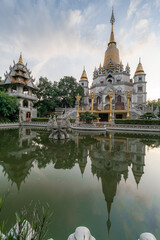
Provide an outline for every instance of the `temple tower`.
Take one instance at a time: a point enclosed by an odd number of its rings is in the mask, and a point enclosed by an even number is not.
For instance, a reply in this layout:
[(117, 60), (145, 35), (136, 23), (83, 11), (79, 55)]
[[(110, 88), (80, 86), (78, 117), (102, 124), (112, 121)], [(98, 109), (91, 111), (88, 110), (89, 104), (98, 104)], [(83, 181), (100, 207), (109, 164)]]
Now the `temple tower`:
[(87, 108), (89, 104), (89, 88), (88, 83), (89, 85), (87, 75), (85, 69), (85, 67), (83, 71), (79, 82), (82, 87), (83, 87), (84, 91), (84, 96), (82, 100), (82, 103), (85, 110), (89, 110)]
[(145, 80), (146, 75), (143, 69), (140, 59), (139, 58), (139, 63), (136, 70), (134, 77), (133, 91), (132, 102), (132, 106), (136, 109), (141, 110), (139, 111), (143, 111), (145, 110), (147, 94), (146, 89), (146, 78)]
[(35, 95), (35, 91), (39, 90), (38, 89), (34, 84), (34, 80), (35, 81), (31, 75), (31, 71), (27, 69), (27, 65), (28, 64), (24, 65), (22, 57), (22, 54), (20, 54), (19, 60), (16, 64), (13, 60), (14, 64), (14, 65), (9, 67), (9, 74), (6, 70), (5, 79), (2, 83), (2, 84), (6, 89), (7, 93), (11, 96), (14, 96), (18, 98), (19, 102), (19, 120), (22, 121), (27, 121), (34, 117), (37, 117), (37, 111), (33, 106), (33, 102), (37, 100), (37, 98)]

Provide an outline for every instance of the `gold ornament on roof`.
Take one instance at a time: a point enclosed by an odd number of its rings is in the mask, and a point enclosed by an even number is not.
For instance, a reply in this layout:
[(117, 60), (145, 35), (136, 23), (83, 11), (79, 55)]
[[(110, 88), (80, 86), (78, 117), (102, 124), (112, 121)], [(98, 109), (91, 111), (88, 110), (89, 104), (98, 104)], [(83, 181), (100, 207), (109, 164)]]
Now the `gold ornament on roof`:
[(76, 97), (76, 100), (79, 102), (81, 98), (82, 97), (78, 94)]
[(145, 74), (141, 63), (141, 59), (139, 59), (139, 63), (136, 70), (135, 75), (144, 74)]
[(110, 22), (112, 26), (111, 29), (110, 41), (109, 45), (111, 43), (115, 43), (114, 34), (113, 29), (113, 25), (115, 21), (114, 12), (112, 7), (112, 13), (111, 17)]
[(129, 68), (129, 65), (127, 61), (127, 65), (126, 68)]
[(92, 92), (90, 95), (90, 96), (92, 100), (95, 96), (96, 95)]
[(82, 73), (80, 81), (83, 80), (84, 81), (88, 81), (87, 75), (85, 69), (85, 67)]
[(108, 43), (108, 47), (105, 53), (104, 63), (103, 66), (106, 66), (109, 61), (109, 60), (113, 60), (111, 61), (116, 64), (120, 64), (119, 53), (119, 51), (117, 47), (116, 48), (116, 43), (114, 37), (113, 25), (115, 21), (113, 9), (112, 10), (112, 14), (110, 22), (112, 26), (111, 25), (111, 29), (110, 42)]
[(22, 53), (20, 53), (20, 55), (18, 63), (19, 64), (25, 65), (23, 63), (22, 57)]
[(95, 66), (94, 72), (97, 72), (97, 70)]
[(103, 68), (102, 67), (100, 62), (100, 64), (99, 69)]

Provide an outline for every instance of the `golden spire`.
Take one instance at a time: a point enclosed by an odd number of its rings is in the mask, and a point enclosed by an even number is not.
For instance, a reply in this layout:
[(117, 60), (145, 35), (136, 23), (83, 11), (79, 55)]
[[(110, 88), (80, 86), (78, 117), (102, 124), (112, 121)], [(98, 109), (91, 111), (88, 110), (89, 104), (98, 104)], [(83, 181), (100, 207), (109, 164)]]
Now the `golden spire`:
[(114, 38), (113, 25), (115, 21), (114, 12), (112, 7), (112, 13), (110, 21), (111, 25), (112, 25), (111, 30), (110, 40), (109, 44), (114, 43), (116, 43)]
[(25, 65), (23, 63), (22, 57), (22, 53), (20, 53), (20, 55), (18, 63), (19, 64)]
[(95, 66), (94, 72), (97, 72), (97, 70)]
[(129, 65), (127, 61), (127, 65), (126, 68), (129, 68)]
[(141, 59), (139, 57), (139, 63), (136, 70), (135, 75), (144, 74), (145, 74), (141, 63)]
[(102, 67), (100, 62), (100, 64), (99, 69), (103, 68)]
[(113, 9), (112, 8), (112, 13), (110, 21), (111, 25), (111, 29), (110, 42), (108, 43), (108, 47), (105, 53), (104, 62), (103, 66), (105, 66), (109, 63), (110, 59), (111, 59), (114, 64), (120, 64), (119, 55), (119, 51), (117, 47), (116, 48), (116, 43), (114, 38), (113, 25), (115, 21)]
[(122, 61), (121, 59), (120, 64), (120, 66), (123, 66)]
[(82, 73), (80, 81), (84, 81), (82, 80), (88, 81), (87, 75), (85, 70), (85, 66), (84, 69)]

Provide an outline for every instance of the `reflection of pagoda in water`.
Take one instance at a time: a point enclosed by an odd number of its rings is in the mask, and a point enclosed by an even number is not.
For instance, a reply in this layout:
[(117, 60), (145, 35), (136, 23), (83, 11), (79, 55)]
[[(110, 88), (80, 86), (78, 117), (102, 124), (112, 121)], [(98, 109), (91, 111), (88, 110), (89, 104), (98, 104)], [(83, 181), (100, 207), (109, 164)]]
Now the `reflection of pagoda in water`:
[(128, 177), (129, 166), (130, 168), (132, 165), (132, 172), (134, 176), (135, 180), (138, 185), (144, 172), (145, 145), (138, 139), (119, 138), (115, 138), (110, 133), (108, 138), (99, 137), (98, 145), (93, 145), (91, 154), (92, 168), (92, 173), (96, 175), (98, 179), (101, 178), (102, 185), (102, 189), (105, 199), (107, 206), (108, 216), (107, 225), (109, 234), (109, 232), (111, 225), (110, 217), (111, 209), (112, 204), (117, 191), (117, 186), (121, 179), (122, 175), (125, 181), (126, 181)]
[(111, 222), (110, 218), (111, 208), (117, 191), (117, 187), (122, 178), (127, 182), (129, 169), (131, 169), (134, 178), (137, 185), (140, 183), (141, 178), (144, 173), (144, 169), (145, 149), (145, 145), (141, 139), (136, 138), (132, 138), (120, 137), (116, 138), (113, 133), (109, 133), (107, 138), (101, 135), (97, 136), (86, 136), (82, 135), (72, 136), (76, 143), (77, 149), (77, 157), (78, 163), (83, 176), (87, 161), (87, 157), (89, 156), (91, 160), (92, 171), (93, 175), (96, 175), (98, 179), (101, 179), (102, 187), (103, 194), (104, 194), (107, 207), (108, 214), (107, 227), (109, 232), (111, 226)]
[(20, 190), (21, 183), (25, 181), (26, 177), (30, 174), (31, 169), (33, 166), (34, 156), (34, 152), (36, 148), (35, 146), (32, 146), (32, 141), (36, 136), (36, 132), (34, 132), (29, 129), (23, 128), (21, 128), (17, 131), (19, 131), (19, 139), (17, 139), (17, 142), (14, 142), (14, 138), (12, 143), (15, 150), (15, 151), (8, 152), (7, 150), (5, 158), (1, 159), (1, 165), (3, 166), (3, 170), (4, 174), (8, 176), (8, 180), (17, 185), (18, 190)]

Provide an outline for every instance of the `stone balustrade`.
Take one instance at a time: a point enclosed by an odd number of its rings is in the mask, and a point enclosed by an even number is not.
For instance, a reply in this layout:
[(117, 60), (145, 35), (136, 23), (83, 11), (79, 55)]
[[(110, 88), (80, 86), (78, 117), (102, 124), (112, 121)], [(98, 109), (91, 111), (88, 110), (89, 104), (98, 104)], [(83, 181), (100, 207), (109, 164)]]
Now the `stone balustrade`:
[[(89, 229), (83, 226), (81, 226), (76, 228), (75, 232), (70, 235), (67, 240), (96, 240), (91, 234)], [(31, 226), (29, 222), (25, 220), (24, 223), (24, 224), (21, 230), (21, 233), (26, 233), (26, 229), (28, 233), (26, 237), (26, 240), (29, 240), (34, 239), (34, 235), (35, 233)], [(138, 240), (156, 240), (155, 236), (153, 234), (149, 233), (146, 232), (141, 234)], [(7, 235), (10, 235), (14, 237), (18, 234), (19, 230), (19, 227), (17, 223), (9, 232)], [(7, 236), (0, 232), (0, 238), (1, 240), (5, 240)], [(51, 238), (47, 240), (53, 240), (55, 239)]]

